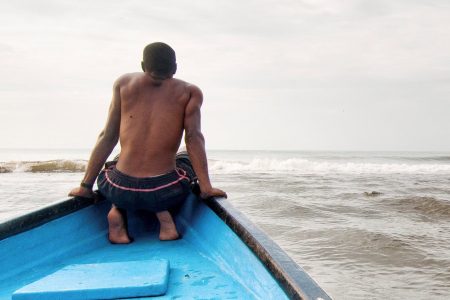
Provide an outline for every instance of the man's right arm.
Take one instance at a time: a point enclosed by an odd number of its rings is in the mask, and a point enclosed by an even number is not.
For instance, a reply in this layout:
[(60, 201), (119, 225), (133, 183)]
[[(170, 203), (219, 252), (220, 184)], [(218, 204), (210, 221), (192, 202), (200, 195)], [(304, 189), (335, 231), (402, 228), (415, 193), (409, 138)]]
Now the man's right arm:
[(114, 85), (113, 91), (113, 95), (106, 124), (99, 136), (96, 144), (91, 154), (82, 183), (79, 187), (72, 189), (68, 196), (76, 196), (89, 198), (94, 197), (92, 187), (103, 165), (119, 140), (120, 128), (121, 110), (120, 87), (119, 80), (117, 80)]
[(223, 197), (227, 197), (226, 193), (219, 189), (212, 187), (208, 172), (208, 167), (205, 146), (205, 141), (201, 129), (201, 115), (200, 110), (203, 100), (203, 96), (201, 90), (195, 86), (189, 86), (190, 98), (185, 110), (184, 124), (185, 132), (185, 141), (187, 150), (199, 182), (202, 198), (207, 198), (215, 196)]

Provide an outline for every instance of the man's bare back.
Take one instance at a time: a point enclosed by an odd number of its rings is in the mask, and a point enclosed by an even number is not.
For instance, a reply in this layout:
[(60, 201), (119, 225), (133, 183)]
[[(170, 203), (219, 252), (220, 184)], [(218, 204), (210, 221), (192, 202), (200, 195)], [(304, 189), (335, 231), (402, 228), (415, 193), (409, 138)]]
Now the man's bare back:
[(124, 173), (136, 177), (148, 177), (167, 173), (175, 168), (175, 155), (180, 145), (184, 127), (184, 117), (186, 106), (197, 88), (183, 81), (171, 78), (163, 81), (160, 85), (155, 84), (154, 78), (143, 73), (135, 73), (122, 76), (118, 81), (121, 103), (120, 142), (121, 152), (117, 168)]
[[(143, 73), (134, 73), (121, 76), (114, 84), (113, 95), (106, 124), (99, 136), (90, 158), (80, 187), (74, 188), (68, 195), (83, 197), (94, 197), (93, 184), (106, 160), (120, 139), (121, 153), (117, 165), (111, 170), (102, 170), (102, 184), (122, 191), (123, 198), (117, 199), (117, 193), (112, 193), (109, 200), (114, 203), (118, 200), (125, 199), (127, 192), (148, 192), (177, 185), (187, 177), (175, 171), (175, 155), (180, 145), (182, 136), (184, 131), (186, 146), (193, 168), (198, 179), (202, 198), (217, 196), (226, 197), (226, 192), (212, 187), (209, 176), (204, 140), (201, 130), (201, 118), (200, 109), (203, 101), (203, 97), (200, 89), (183, 81), (172, 78), (176, 71), (175, 52), (165, 43), (153, 43), (144, 48), (144, 59), (142, 63)], [(108, 215), (109, 229), (109, 238), (112, 243), (127, 243), (131, 241), (126, 230), (126, 225), (118, 207), (113, 205)], [(176, 177), (174, 181), (158, 187), (145, 188), (135, 187), (126, 187), (114, 182), (108, 177), (107, 173), (115, 174), (115, 169), (118, 176), (134, 178), (132, 183), (142, 178), (147, 181), (153, 178), (161, 178), (159, 175)], [(154, 210), (160, 223), (160, 240), (174, 240), (179, 236), (171, 216), (166, 207), (170, 202), (160, 201), (159, 209)]]

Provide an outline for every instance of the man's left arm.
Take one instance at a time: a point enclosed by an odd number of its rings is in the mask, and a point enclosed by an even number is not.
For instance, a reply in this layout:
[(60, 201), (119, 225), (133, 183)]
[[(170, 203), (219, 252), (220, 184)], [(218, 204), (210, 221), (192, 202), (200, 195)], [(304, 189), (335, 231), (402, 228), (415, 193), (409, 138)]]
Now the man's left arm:
[(119, 80), (114, 84), (113, 95), (109, 110), (107, 121), (105, 127), (100, 134), (98, 138), (95, 146), (91, 154), (84, 177), (80, 186), (73, 189), (69, 194), (69, 196), (76, 196), (89, 198), (93, 198), (94, 194), (92, 190), (93, 185), (98, 175), (104, 164), (119, 140), (120, 128), (121, 108), (120, 89)]

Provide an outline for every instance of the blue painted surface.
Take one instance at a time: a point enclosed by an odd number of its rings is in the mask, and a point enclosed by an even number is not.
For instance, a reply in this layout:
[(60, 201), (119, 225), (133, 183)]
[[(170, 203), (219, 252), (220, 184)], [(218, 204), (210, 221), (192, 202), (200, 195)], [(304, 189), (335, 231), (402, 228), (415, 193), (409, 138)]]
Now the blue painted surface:
[(70, 264), (89, 264), (113, 262), (166, 259), (170, 262), (169, 284), (166, 295), (148, 298), (151, 299), (288, 299), (284, 292), (259, 260), (233, 232), (208, 207), (191, 195), (187, 200), (176, 220), (179, 231), (183, 234), (183, 239), (161, 243), (158, 238), (158, 227), (153, 215), (145, 214), (129, 214), (130, 234), (135, 237), (135, 242), (129, 245), (110, 245), (106, 239), (107, 229), (106, 216), (109, 206), (106, 202), (89, 207), (26, 232), (5, 239), (0, 242), (0, 300), (10, 299), (13, 292)]
[(13, 293), (12, 300), (56, 300), (60, 299), (69, 300), (83, 299), (87, 300), (104, 299), (113, 299), (129, 297), (136, 297), (162, 295), (166, 293), (168, 281), (169, 269), (169, 262), (160, 258), (159, 260), (129, 261), (108, 263), (86, 264), (76, 264), (67, 266), (43, 278), (24, 287)]

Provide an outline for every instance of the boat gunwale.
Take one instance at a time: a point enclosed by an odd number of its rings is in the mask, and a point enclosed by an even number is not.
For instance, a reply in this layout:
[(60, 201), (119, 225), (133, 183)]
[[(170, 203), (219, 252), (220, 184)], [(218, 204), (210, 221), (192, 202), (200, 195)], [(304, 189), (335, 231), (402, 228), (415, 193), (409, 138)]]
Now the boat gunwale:
[[(211, 198), (205, 202), (240, 238), (252, 251), (261, 261), (278, 282), (290, 299), (298, 299), (306, 300), (308, 299), (321, 300), (332, 299), (299, 265), (266, 234), (244, 215), (240, 211), (233, 207), (229, 201), (224, 198)], [(310, 291), (306, 291), (301, 287), (306, 285), (310, 287)]]
[(95, 203), (95, 200), (90, 198), (76, 197), (75, 197), (53, 203), (25, 214), (12, 218), (0, 223), (0, 241), (7, 238), (21, 233), (27, 231), (44, 224), (67, 215), (71, 213), (82, 209)]
[[(305, 271), (295, 262), (266, 234), (235, 208), (224, 198), (211, 198), (203, 202), (250, 248), (250, 249), (260, 260), (273, 276), (287, 294), (290, 299), (331, 299)], [(82, 209), (97, 202), (93, 199), (78, 197), (74, 197), (62, 201), (53, 203), (31, 212), (5, 221), (0, 224), (0, 241), (7, 238), (29, 230)], [(305, 285), (312, 288), (314, 296), (301, 287)]]

